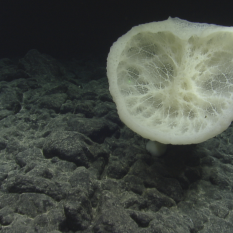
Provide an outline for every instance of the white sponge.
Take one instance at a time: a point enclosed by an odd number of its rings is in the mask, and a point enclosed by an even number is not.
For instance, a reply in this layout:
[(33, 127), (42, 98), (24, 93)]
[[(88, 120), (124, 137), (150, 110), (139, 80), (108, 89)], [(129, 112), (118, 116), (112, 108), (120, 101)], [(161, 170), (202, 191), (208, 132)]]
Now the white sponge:
[(208, 24), (194, 23), (176, 18), (169, 18), (168, 20), (140, 25), (133, 28), (115, 42), (111, 48), (107, 61), (107, 73), (111, 94), (116, 104), (120, 118), (131, 129), (146, 138), (166, 144), (189, 144), (202, 142), (220, 133), (229, 126), (233, 118), (233, 28)]

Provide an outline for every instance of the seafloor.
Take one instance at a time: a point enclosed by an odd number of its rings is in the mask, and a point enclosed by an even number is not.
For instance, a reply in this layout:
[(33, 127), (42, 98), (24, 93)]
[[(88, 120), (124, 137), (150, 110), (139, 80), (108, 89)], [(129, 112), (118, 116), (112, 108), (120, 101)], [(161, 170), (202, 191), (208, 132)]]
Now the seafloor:
[(99, 58), (87, 57), (63, 61), (54, 59), (35, 50), (30, 50), (24, 57), (17, 59), (0, 59), (0, 232), (5, 233), (38, 232), (43, 233), (74, 232), (145, 233), (233, 233), (233, 130), (231, 126), (220, 135), (201, 144), (182, 146), (169, 146), (166, 154), (160, 157), (153, 157), (145, 149), (146, 140), (133, 132), (120, 121), (113, 101), (108, 89), (108, 81), (106, 75), (106, 60)]

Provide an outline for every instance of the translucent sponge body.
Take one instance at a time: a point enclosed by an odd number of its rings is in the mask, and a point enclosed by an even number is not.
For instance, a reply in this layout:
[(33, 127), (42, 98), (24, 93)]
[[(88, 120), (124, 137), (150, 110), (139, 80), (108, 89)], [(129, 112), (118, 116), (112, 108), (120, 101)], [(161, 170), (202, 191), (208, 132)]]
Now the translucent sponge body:
[(186, 144), (199, 143), (217, 135), (226, 129), (230, 124), (233, 118), (233, 28), (201, 23), (193, 23), (177, 18), (170, 18), (164, 21), (148, 23), (134, 27), (114, 43), (110, 50), (107, 61), (107, 73), (111, 94), (117, 106), (118, 113), (122, 121), (131, 129), (145, 138), (165, 144)]

